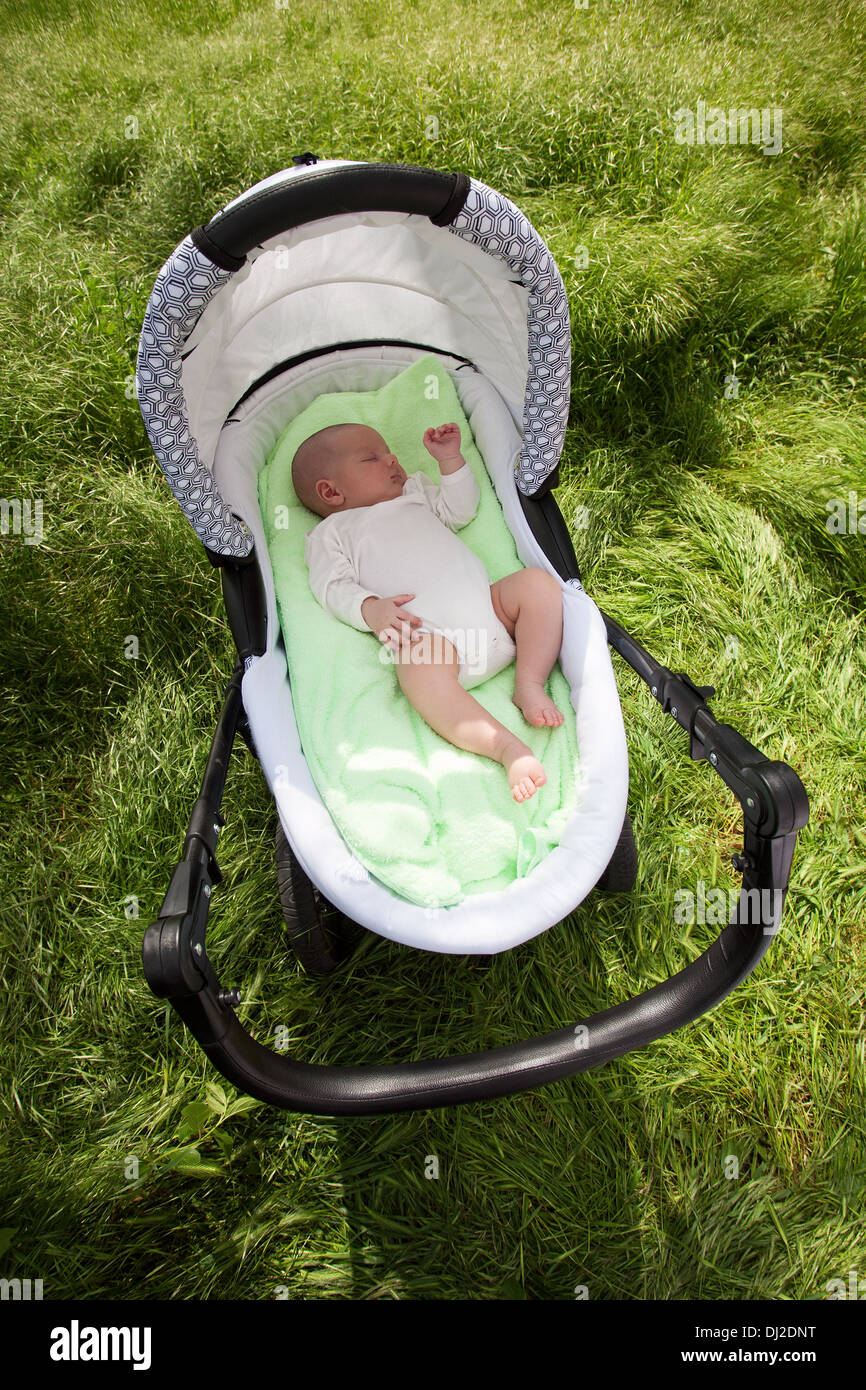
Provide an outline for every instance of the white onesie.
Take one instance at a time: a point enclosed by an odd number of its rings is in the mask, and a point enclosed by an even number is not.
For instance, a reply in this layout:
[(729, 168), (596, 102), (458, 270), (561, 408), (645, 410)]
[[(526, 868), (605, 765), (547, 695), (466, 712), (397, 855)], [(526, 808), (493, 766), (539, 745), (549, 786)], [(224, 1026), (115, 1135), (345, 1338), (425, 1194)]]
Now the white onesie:
[(329, 515), (305, 535), (305, 554), (311, 589), (323, 608), (360, 631), (370, 631), (360, 612), (366, 597), (387, 597), (412, 592), (416, 597), (401, 607), (425, 620), (415, 631), (441, 632), (455, 646), (459, 658), (458, 679), (465, 689), (474, 687), (503, 669), (515, 658), (516, 646), (493, 608), (488, 574), (480, 558), (452, 533), (475, 517), (481, 493), (470, 467), (464, 463), (456, 472), (443, 476), (438, 487), (421, 470), (408, 477), (398, 498)]

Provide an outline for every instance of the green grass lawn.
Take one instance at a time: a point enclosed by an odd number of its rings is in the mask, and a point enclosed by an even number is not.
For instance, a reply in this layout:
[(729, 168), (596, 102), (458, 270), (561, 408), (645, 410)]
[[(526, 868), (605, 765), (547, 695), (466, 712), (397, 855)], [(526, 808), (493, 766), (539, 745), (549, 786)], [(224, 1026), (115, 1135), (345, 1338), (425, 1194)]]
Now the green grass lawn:
[[(2, 4), (7, 72), (0, 138), (0, 497), (43, 500), (44, 543), (0, 535), (2, 631), (0, 878), (3, 1028), (0, 1276), (43, 1278), (45, 1298), (204, 1298), (459, 1299), (625, 1299), (826, 1299), (828, 1280), (866, 1274), (864, 1226), (864, 910), (866, 906), (866, 388), (866, 159), (861, 124), (866, 50), (859, 6), (638, 0), (393, 3), (70, 3)], [(757, 971), (710, 1015), (597, 1070), (504, 1100), (415, 1113), (336, 1120), (287, 1114), (237, 1095), (143, 979), (139, 946), (178, 859), (234, 653), (215, 572), (163, 480), (130, 388), (143, 314), (160, 265), (189, 230), (300, 152), (466, 171), (510, 197), (532, 221), (560, 264), (572, 310), (573, 392), (559, 498), (590, 595), (668, 667), (718, 689), (712, 708), (767, 755), (791, 763), (809, 791), (812, 819), (799, 838), (782, 928)], [(729, 855), (742, 847), (739, 806), (624, 662), (614, 657), (628, 740), (640, 878), (631, 896), (591, 895), (564, 923), (482, 969), (465, 958), (423, 954), (367, 933), (351, 963), (324, 981), (302, 975), (284, 945), (272, 854), (276, 812), (258, 763), (239, 749), (230, 773), (209, 944), (221, 979), (242, 988), (241, 1018), (262, 1038), (282, 1024), (299, 1059), (327, 1065), (376, 1064), (483, 1050), (562, 1027), (645, 990), (693, 960), (719, 934), (715, 925), (674, 921), (675, 891), (737, 884)], [(677, 144), (673, 112), (698, 104), (783, 110), (783, 149)], [(827, 530), (828, 503), (853, 492), (863, 507), (863, 534)]]

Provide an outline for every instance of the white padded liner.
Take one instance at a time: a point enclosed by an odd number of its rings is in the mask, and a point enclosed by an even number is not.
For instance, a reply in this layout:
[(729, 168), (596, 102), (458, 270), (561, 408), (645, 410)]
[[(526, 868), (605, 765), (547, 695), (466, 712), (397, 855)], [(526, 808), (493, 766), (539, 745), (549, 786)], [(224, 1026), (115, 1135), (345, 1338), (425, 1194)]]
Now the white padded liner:
[(423, 354), (410, 348), (388, 346), (334, 352), (306, 362), (261, 387), (225, 422), (212, 466), (222, 496), (251, 529), (267, 595), (268, 635), (266, 654), (248, 660), (241, 691), (254, 743), (284, 829), (301, 866), (326, 898), (359, 924), (393, 941), (439, 953), (496, 953), (521, 944), (561, 921), (594, 887), (613, 854), (626, 813), (628, 766), (625, 732), (604, 622), (596, 605), (576, 583), (563, 584), (530, 531), (517, 495), (513, 467), (522, 440), (507, 407), (488, 379), (445, 354), (435, 354), (451, 376), (523, 564), (544, 567), (562, 583), (564, 632), (560, 663), (571, 690), (579, 748), (579, 804), (563, 833), (561, 843), (527, 876), (498, 891), (469, 895), (452, 908), (424, 907), (397, 896), (358, 861), (343, 840), (318, 793), (302, 751), (295, 718), (283, 642), (279, 633), (274, 584), (257, 495), (257, 474), (286, 425), (318, 396), (326, 392), (376, 390)]
[(210, 467), (227, 413), (266, 368), (322, 346), (363, 338), (376, 344), (391, 341), (428, 346), (473, 362), (495, 386), (522, 429), (528, 366), (528, 293), (508, 264), (467, 240), (431, 223), (426, 216), (393, 212), (344, 213), (308, 223), (268, 239), (250, 252), (246, 263), (210, 300), (184, 344), (181, 377), (190, 430), (204, 465)]

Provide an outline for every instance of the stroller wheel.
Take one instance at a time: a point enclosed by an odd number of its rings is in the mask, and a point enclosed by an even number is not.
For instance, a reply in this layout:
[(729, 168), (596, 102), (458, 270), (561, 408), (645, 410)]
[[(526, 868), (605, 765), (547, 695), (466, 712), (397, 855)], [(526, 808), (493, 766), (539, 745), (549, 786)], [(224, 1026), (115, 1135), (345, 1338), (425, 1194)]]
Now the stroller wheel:
[(626, 813), (619, 839), (610, 862), (596, 885), (599, 890), (606, 892), (616, 892), (629, 891), (634, 885), (637, 875), (638, 863), (636, 843), (630, 818)]
[(278, 818), (276, 837), (276, 868), (281, 907), (293, 952), (308, 973), (330, 973), (343, 960), (351, 954), (353, 944), (349, 936), (350, 920), (322, 896), (303, 870), (292, 850)]

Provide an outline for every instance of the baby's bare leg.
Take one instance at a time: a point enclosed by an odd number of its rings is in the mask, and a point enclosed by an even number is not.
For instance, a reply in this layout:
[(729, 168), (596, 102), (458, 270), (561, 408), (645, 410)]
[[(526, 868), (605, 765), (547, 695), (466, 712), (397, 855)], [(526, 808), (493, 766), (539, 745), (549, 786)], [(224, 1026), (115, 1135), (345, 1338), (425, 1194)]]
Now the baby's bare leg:
[(516, 652), (513, 701), (522, 711), (528, 722), (539, 727), (546, 725), (554, 727), (563, 724), (563, 715), (543, 689), (561, 649), (563, 629), (561, 588), (554, 576), (539, 567), (530, 567), (506, 576), (490, 587), (494, 609), (515, 642)]
[(440, 634), (424, 632), (413, 642), (395, 651), (395, 667), (401, 688), (412, 706), (436, 732), (456, 746), (500, 762), (506, 771), (514, 800), (521, 801), (529, 799), (546, 780), (543, 768), (528, 746), (497, 721), (458, 681), (459, 659), (454, 645)]

